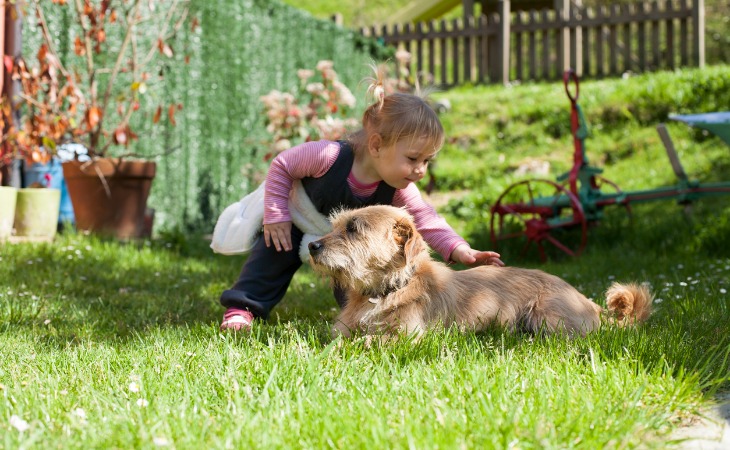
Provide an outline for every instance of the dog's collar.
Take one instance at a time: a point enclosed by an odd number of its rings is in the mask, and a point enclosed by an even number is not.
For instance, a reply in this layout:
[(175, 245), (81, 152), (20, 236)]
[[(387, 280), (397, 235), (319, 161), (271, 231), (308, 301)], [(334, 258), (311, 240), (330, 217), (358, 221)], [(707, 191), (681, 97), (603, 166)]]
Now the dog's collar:
[(412, 277), (412, 275), (415, 271), (415, 264), (408, 267), (408, 272), (406, 277), (403, 277), (389, 285), (383, 286), (380, 290), (370, 289), (365, 289), (360, 293), (364, 296), (373, 299), (383, 298), (407, 286)]

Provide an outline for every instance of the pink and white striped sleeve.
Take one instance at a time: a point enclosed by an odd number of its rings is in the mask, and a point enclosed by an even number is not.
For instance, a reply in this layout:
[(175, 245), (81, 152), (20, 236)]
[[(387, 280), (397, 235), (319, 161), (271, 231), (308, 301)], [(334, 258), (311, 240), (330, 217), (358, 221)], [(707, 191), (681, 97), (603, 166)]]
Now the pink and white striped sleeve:
[(301, 144), (284, 151), (274, 158), (267, 174), (264, 201), (264, 218), (263, 223), (267, 224), (291, 221), (291, 217), (288, 208), (288, 199), (294, 180), (310, 177), (318, 178), (322, 176), (331, 168), (339, 153), (340, 147), (337, 142), (321, 140)]
[(393, 206), (400, 207), (405, 207), (408, 212), (413, 216), (416, 227), (430, 247), (441, 255), (442, 255), (445, 261), (449, 261), (452, 252), (459, 245), (467, 242), (450, 227), (444, 218), (439, 215), (432, 206), (424, 201), (416, 185), (411, 183), (407, 188), (400, 190), (396, 190), (393, 200)]

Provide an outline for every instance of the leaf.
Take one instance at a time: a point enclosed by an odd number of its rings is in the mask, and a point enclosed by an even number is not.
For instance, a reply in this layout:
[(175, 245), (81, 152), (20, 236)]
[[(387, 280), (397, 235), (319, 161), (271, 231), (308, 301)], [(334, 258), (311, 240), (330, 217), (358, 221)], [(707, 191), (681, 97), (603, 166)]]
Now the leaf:
[(153, 123), (156, 124), (158, 123), (161, 117), (162, 109), (161, 105), (160, 107), (159, 105), (153, 117)]
[(42, 139), (43, 144), (44, 148), (52, 152), (55, 152), (56, 148), (56, 142), (45, 135)]
[(37, 58), (39, 62), (44, 62), (48, 53), (48, 48), (46, 44), (42, 44), (39, 49), (37, 54)]
[(75, 54), (79, 56), (83, 56), (85, 53), (85, 47), (82, 42), (80, 38), (80, 37), (77, 36), (74, 42), (74, 50)]
[(99, 124), (101, 117), (101, 111), (98, 107), (94, 106), (88, 110), (87, 117), (87, 124), (90, 129), (95, 127)]
[(160, 38), (157, 43), (158, 49), (161, 53), (170, 58), (173, 56), (173, 52), (171, 47), (165, 42)]
[(170, 105), (168, 109), (168, 115), (170, 122), (172, 126), (176, 126), (176, 122), (174, 116), (176, 108), (175, 105)]

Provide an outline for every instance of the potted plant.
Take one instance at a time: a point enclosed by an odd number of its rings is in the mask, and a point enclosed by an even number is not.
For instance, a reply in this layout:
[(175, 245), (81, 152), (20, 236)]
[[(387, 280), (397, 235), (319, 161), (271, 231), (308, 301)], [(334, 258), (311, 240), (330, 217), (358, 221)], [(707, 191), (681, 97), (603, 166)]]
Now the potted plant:
[[(28, 183), (26, 188), (17, 189), (10, 186), (0, 186), (0, 241), (8, 240), (15, 241), (49, 241), (55, 238), (60, 209), (61, 189), (51, 187), (51, 174), (47, 173), (42, 178), (32, 183)], [(24, 145), (27, 137), (25, 133), (16, 129), (13, 122), (11, 109), (7, 98), (1, 98), (0, 103), (0, 126), (4, 131), (4, 138), (0, 151), (0, 167), (11, 165), (16, 160), (27, 160), (25, 164), (31, 164), (35, 162), (42, 163), (50, 159), (50, 153), (43, 150), (31, 153), (27, 151), (31, 148)]]
[[(188, 18), (189, 0), (119, 0), (114, 2), (107, 0), (31, 0), (25, 4), (25, 14), (33, 14), (43, 39), (36, 55), (37, 63), (32, 68), (22, 58), (14, 62), (13, 78), (21, 84), (18, 106), (23, 118), (14, 141), (29, 155), (46, 153), (55, 154), (60, 146), (69, 143), (81, 144), (85, 149), (83, 155), (62, 163), (63, 173), (73, 205), (77, 228), (123, 238), (141, 237), (149, 227), (145, 225), (146, 203), (156, 171), (156, 162), (141, 158), (129, 148), (139, 137), (132, 128), (132, 117), (140, 108), (140, 104), (151, 99), (151, 92), (164, 84), (164, 66), (174, 55), (172, 42)], [(46, 17), (53, 8), (56, 15), (63, 7), (67, 16), (74, 55), (63, 60), (54, 40)], [(174, 123), (174, 114), (182, 105), (164, 105), (167, 115), (162, 117), (163, 105), (158, 105), (152, 121)]]

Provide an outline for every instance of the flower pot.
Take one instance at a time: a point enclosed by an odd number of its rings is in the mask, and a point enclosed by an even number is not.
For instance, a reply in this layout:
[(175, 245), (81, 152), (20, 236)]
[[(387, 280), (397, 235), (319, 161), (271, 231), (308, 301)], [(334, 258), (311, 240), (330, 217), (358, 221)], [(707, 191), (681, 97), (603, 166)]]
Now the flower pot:
[(58, 221), (61, 193), (60, 189), (44, 188), (24, 188), (18, 190), (16, 203), (14, 224), (15, 232), (12, 241), (51, 241), (55, 237)]
[(70, 161), (62, 163), (64, 175), (74, 210), (77, 229), (103, 235), (107, 235), (122, 239), (145, 237), (145, 213), (148, 198), (156, 171), (156, 163), (151, 161), (130, 161), (113, 158), (101, 158), (88, 162)]
[(74, 213), (72, 204), (68, 192), (67, 185), (63, 176), (62, 162), (60, 158), (55, 157), (47, 164), (36, 163), (29, 165), (25, 164), (23, 172), (23, 186), (27, 187), (37, 182), (45, 187), (47, 183), (45, 175), (50, 175), (50, 184), (48, 187), (61, 190), (61, 198), (59, 216), (59, 223), (69, 222), (74, 223)]
[(15, 215), (17, 192), (17, 188), (6, 186), (0, 186), (0, 241), (3, 241), (9, 238), (12, 232)]

